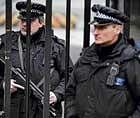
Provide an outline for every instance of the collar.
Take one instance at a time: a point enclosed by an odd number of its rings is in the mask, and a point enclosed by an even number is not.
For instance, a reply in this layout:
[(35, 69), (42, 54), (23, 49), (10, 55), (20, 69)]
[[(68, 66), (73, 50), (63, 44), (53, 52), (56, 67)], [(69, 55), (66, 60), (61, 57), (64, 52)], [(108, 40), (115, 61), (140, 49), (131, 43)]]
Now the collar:
[(123, 34), (120, 34), (118, 40), (113, 44), (109, 46), (105, 47), (95, 45), (96, 49), (95, 47), (97, 55), (99, 56), (99, 59), (103, 60), (110, 57), (110, 58), (115, 56), (121, 53), (122, 51), (126, 46), (126, 42), (122, 35)]
[(96, 62), (94, 63), (102, 62), (108, 59), (113, 59), (111, 58), (119, 55), (120, 55), (127, 46), (124, 39), (123, 39), (122, 35), (120, 35), (118, 41), (112, 45), (107, 47), (102, 47), (98, 46), (95, 44), (92, 45), (86, 49), (85, 50), (82, 54), (81, 59), (80, 57), (80, 62), (85, 63), (89, 63)]
[[(32, 43), (36, 44), (41, 42), (45, 42), (44, 34), (45, 32), (44, 27), (40, 28), (39, 29), (35, 34), (31, 35), (31, 44), (34, 44)], [(21, 35), (21, 39), (25, 44), (26, 42), (26, 36), (22, 35), (20, 31), (19, 30), (19, 35)]]

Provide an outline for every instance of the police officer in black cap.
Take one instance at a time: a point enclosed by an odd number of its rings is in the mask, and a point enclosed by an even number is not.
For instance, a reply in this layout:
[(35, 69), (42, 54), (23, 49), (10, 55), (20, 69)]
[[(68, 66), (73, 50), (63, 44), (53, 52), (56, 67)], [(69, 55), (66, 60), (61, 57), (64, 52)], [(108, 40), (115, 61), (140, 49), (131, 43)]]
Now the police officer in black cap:
[(67, 95), (66, 101), (67, 105), (66, 106), (66, 118), (140, 118), (140, 57), (139, 59), (140, 52), (135, 50), (132, 46), (127, 43), (123, 37), (122, 33), (124, 23), (128, 21), (128, 17), (119, 11), (114, 9), (96, 4), (92, 6), (92, 11), (95, 12), (94, 19), (90, 24), (92, 25), (92, 33), (95, 38), (95, 42), (83, 52), (81, 56), (75, 66), (72, 73), (71, 78), (68, 83), (66, 91), (66, 97)]
[[(44, 81), (43, 77), (45, 74), (44, 75), (44, 70), (46, 66), (44, 65), (45, 53), (45, 35), (44, 20), (45, 6), (41, 4), (36, 3), (32, 3), (31, 6), (31, 33), (30, 60), (31, 64), (30, 68), (31, 78), (32, 82), (39, 88), (43, 91), (43, 85)], [(51, 69), (50, 76), (51, 74), (50, 83), (51, 83), (50, 88), (50, 100), (49, 102), (52, 107), (57, 111), (55, 111), (56, 115), (56, 118), (61, 118), (62, 113), (61, 102), (63, 100), (64, 94), (64, 80), (65, 74), (64, 76), (65, 66), (65, 56), (64, 41), (55, 36), (52, 36), (51, 53)], [(12, 40), (11, 59), (12, 66), (15, 68), (19, 68), (22, 72), (26, 72), (26, 61), (25, 63), (26, 57), (26, 32), (27, 28), (26, 19), (26, 13), (27, 15), (26, 8), (27, 2), (22, 1), (24, 2), (17, 2), (16, 7), (16, 8), (19, 12), (19, 16), (18, 17), (19, 21), (19, 25), (20, 31), (14, 32), (13, 30), (12, 34), (12, 38), (9, 40)], [(12, 72), (11, 85), (11, 89), (10, 87), (11, 95), (11, 118), (25, 118), (25, 87), (21, 80), (18, 76), (13, 73)], [(42, 104), (40, 100), (33, 94), (33, 91), (30, 92), (29, 112), (30, 118), (42, 118)], [(1, 73), (0, 80), (0, 111), (4, 110), (3, 109), (2, 104), (3, 106), (3, 92), (5, 84), (4, 80), (2, 79), (4, 78), (2, 73), (4, 70), (3, 66), (0, 66)], [(6, 35), (4, 34), (0, 36), (1, 41), (1, 45), (0, 47), (2, 51), (4, 48), (4, 41), (6, 37)], [(72, 63), (70, 60), (70, 71), (72, 68)], [(1, 58), (3, 58), (2, 55)]]

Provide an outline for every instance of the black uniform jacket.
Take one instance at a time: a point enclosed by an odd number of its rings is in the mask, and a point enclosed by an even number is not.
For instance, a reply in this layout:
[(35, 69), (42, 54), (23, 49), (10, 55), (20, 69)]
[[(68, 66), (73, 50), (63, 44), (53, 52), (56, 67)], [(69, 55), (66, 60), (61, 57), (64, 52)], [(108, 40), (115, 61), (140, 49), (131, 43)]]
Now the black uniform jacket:
[[(69, 80), (66, 91), (67, 100), (66, 103), (66, 118), (140, 118), (140, 61), (139, 57), (140, 55), (138, 51), (126, 43), (123, 39), (119, 39), (116, 43), (111, 46), (107, 47), (98, 46), (94, 44), (90, 47), (85, 50), (75, 66), (71, 78)], [(113, 76), (113, 71), (110, 69), (115, 70), (116, 76)], [(117, 65), (117, 68), (113, 66), (113, 64)]]
[[(51, 63), (50, 61), (51, 67), (51, 71), (50, 73), (51, 77), (50, 81), (51, 85), (50, 86), (50, 90), (54, 92), (57, 98), (57, 102), (54, 106), (57, 111), (56, 112), (56, 113), (61, 114), (61, 102), (63, 99), (65, 87), (64, 79), (65, 63), (65, 54), (64, 41), (61, 39), (59, 39), (55, 36), (53, 36), (51, 46), (52, 50), (51, 55)], [(41, 28), (38, 32), (31, 37), (30, 58), (30, 70), (31, 80), (37, 85), (42, 79), (44, 75), (44, 71), (45, 67), (44, 65), (45, 57), (45, 41), (44, 28)], [(12, 32), (12, 39), (8, 39), (13, 41), (12, 42), (11, 57), (12, 66), (16, 68), (20, 68), (21, 70), (21, 63), (19, 55), (18, 39), (20, 35), (23, 51), (23, 60), (25, 71), (26, 69), (26, 37), (25, 37), (19, 32)], [(25, 111), (22, 105), (26, 103), (23, 102), (23, 99), (25, 95), (22, 90), (19, 89), (18, 91), (12, 94), (12, 101), (11, 101), (13, 106), (11, 106), (13, 118), (19, 118), (19, 116), (18, 115)], [(34, 106), (35, 106), (34, 103), (36, 103), (36, 98), (31, 94), (31, 109), (33, 109), (33, 113), (36, 114), (40, 110), (36, 110)], [(1, 73), (1, 83), (0, 90), (1, 94), (0, 98), (4, 97), (3, 96), (3, 89), (2, 85), (3, 79), (3, 72), (1, 71), (5, 71), (1, 68), (3, 68), (2, 63), (0, 67)], [(12, 78), (15, 79), (18, 84), (24, 85), (23, 81), (18, 77), (14, 74), (12, 74)], [(1, 46), (1, 50), (3, 49), (5, 38), (6, 38), (5, 35), (2, 35), (1, 37), (2, 41)], [(3, 101), (1, 100), (0, 99), (0, 103), (1, 107), (3, 105)], [(38, 87), (41, 89), (43, 88), (43, 83)], [(72, 66), (72, 61), (70, 64), (71, 68)], [(20, 112), (21, 113), (16, 113), (16, 112)], [(34, 102), (33, 104), (32, 101)]]

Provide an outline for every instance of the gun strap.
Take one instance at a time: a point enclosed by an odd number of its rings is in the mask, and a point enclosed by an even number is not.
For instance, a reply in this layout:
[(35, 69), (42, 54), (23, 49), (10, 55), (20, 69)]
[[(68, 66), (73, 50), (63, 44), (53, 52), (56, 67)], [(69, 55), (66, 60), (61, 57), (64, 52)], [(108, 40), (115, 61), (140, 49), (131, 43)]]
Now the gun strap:
[(20, 35), (19, 35), (18, 39), (18, 43), (19, 53), (20, 62), (22, 70), (24, 71), (23, 56), (23, 48), (22, 47)]

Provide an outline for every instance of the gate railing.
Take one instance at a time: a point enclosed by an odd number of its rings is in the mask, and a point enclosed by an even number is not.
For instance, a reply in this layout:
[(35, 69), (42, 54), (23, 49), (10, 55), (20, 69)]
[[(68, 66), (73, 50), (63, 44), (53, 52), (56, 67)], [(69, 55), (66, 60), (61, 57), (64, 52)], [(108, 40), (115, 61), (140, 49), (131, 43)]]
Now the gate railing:
[[(10, 91), (10, 79), (8, 78), (11, 78), (11, 63), (10, 59), (11, 49), (11, 40), (9, 40), (11, 36), (12, 24), (12, 0), (6, 0), (5, 4), (6, 6), (6, 42), (4, 54), (5, 56), (5, 66), (4, 77), (5, 85), (6, 85), (4, 89), (4, 111), (3, 113), (5, 118), (10, 118), (10, 107), (11, 101), (10, 96), (11, 98)], [(50, 62), (51, 42), (53, 33), (52, 28), (52, 0), (46, 0), (46, 8), (45, 27), (45, 39), (47, 39), (45, 43), (45, 69), (47, 69), (43, 71), (45, 71), (44, 97), (43, 112), (43, 118), (49, 118), (50, 114), (49, 109), (50, 108), (49, 101), (49, 95), (50, 75)], [(30, 19), (31, 13), (31, 0), (27, 0), (27, 46), (26, 51), (27, 49), (26, 58), (26, 67), (27, 67), (25, 71), (26, 71), (26, 118), (29, 118), (29, 98), (30, 80), (30, 54), (30, 41), (31, 35), (30, 37), (31, 31), (31, 23)], [(71, 0), (67, 0), (66, 3), (66, 47), (65, 54), (66, 52), (65, 65), (66, 72), (65, 87), (69, 78), (69, 62), (70, 52), (69, 54), (70, 48), (70, 30), (71, 8)], [(85, 48), (89, 46), (90, 38), (90, 27), (88, 24), (90, 20), (91, 2), (91, 0), (85, 0), (84, 7), (84, 29), (83, 44), (83, 48)], [(129, 17), (130, 15), (130, 11), (128, 11), (128, 10), (130, 6), (130, 0), (124, 0), (124, 11)], [(128, 38), (129, 36), (129, 34), (130, 24), (128, 24), (124, 27), (127, 29), (125, 33), (127, 36)], [(110, 6), (110, 3), (114, 0), (106, 0), (106, 6)]]

